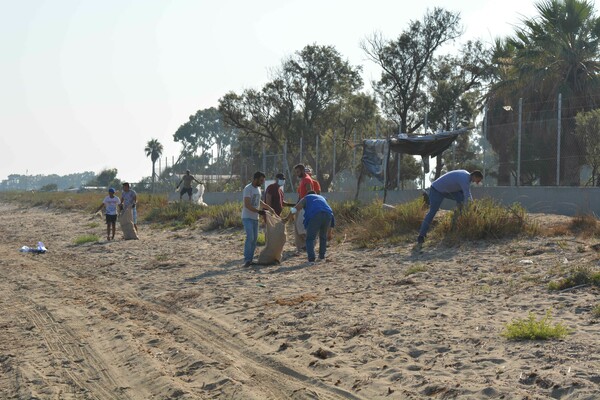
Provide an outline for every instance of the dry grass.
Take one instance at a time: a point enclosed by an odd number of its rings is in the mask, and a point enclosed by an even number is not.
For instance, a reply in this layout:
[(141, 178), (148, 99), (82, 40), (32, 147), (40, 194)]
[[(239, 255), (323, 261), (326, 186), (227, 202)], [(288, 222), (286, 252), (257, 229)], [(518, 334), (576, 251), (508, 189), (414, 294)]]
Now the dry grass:
[(279, 298), (275, 299), (275, 303), (281, 306), (293, 306), (309, 301), (315, 301), (319, 299), (318, 295), (314, 294), (303, 294), (301, 295), (296, 297), (288, 298)]
[(526, 210), (518, 203), (507, 207), (490, 198), (470, 202), (461, 212), (457, 210), (446, 215), (433, 230), (433, 235), (441, 238), (448, 244), (456, 244), (466, 240), (474, 240), (495, 239), (525, 235), (534, 236), (540, 232), (539, 226), (527, 216)]

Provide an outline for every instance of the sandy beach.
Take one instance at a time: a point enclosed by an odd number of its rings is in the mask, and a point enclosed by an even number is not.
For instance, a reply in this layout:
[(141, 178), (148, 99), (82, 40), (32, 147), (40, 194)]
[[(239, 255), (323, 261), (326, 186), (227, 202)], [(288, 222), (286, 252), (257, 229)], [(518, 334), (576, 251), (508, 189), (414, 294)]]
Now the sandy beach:
[[(600, 289), (592, 286), (561, 292), (547, 290), (548, 284), (571, 266), (588, 265), (599, 270), (600, 256), (595, 246), (597, 239), (568, 236), (470, 242), (454, 248), (427, 242), (422, 255), (412, 255), (410, 245), (384, 246), (374, 249), (360, 249), (338, 237), (330, 248), (327, 261), (307, 266), (305, 255), (297, 256), (289, 239), (280, 265), (242, 268), (243, 231), (234, 229), (210, 233), (195, 229), (172, 231), (141, 224), (138, 241), (106, 241), (103, 220), (90, 214), (0, 204), (0, 308), (0, 399), (319, 399), (600, 399), (600, 326), (591, 311), (599, 302)], [(541, 317), (550, 309), (554, 320), (571, 328), (571, 335), (560, 341), (509, 341), (500, 335), (506, 323), (518, 318), (526, 318), (530, 311)], [(22, 245), (33, 245), (42, 240), (49, 252), (39, 255), (18, 252)], [(568, 224), (570, 217), (533, 215), (542, 224)], [(74, 245), (75, 238), (93, 232), (102, 238), (100, 242)]]

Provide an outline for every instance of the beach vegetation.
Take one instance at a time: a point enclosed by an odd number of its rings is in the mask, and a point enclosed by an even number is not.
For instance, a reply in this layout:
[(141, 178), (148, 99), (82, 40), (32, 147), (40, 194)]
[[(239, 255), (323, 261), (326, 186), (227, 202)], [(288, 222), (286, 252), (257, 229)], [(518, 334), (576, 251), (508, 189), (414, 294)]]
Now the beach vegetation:
[(432, 235), (441, 238), (446, 244), (457, 244), (465, 240), (475, 240), (496, 239), (524, 235), (532, 236), (539, 233), (539, 226), (528, 217), (526, 211), (520, 204), (516, 203), (509, 206), (504, 206), (494, 199), (487, 198), (467, 203), (462, 211), (456, 210), (443, 216), (442, 220), (432, 229)]
[(571, 332), (567, 327), (560, 323), (552, 324), (552, 319), (551, 312), (548, 310), (545, 315), (538, 320), (534, 313), (530, 312), (527, 318), (517, 318), (506, 325), (501, 335), (510, 340), (539, 340), (560, 339), (565, 337)]
[(593, 270), (589, 265), (581, 265), (572, 268), (566, 271), (567, 276), (555, 281), (551, 281), (548, 285), (548, 289), (554, 291), (559, 291), (583, 285), (589, 285), (600, 286), (600, 272)]
[(99, 236), (94, 234), (88, 234), (77, 237), (74, 241), (74, 245), (81, 245), (86, 243), (97, 242), (99, 241)]

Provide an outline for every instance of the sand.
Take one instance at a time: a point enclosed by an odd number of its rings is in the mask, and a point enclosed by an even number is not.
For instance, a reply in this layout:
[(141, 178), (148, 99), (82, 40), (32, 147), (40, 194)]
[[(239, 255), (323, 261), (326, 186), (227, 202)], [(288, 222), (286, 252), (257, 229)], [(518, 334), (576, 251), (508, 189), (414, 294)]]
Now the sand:
[[(598, 288), (588, 287), (562, 292), (548, 292), (547, 282), (558, 277), (561, 269), (583, 264), (598, 267), (600, 258), (593, 239), (566, 237), (470, 242), (454, 249), (427, 242), (422, 255), (413, 255), (408, 244), (360, 250), (338, 236), (329, 252), (327, 262), (308, 265), (304, 256), (295, 256), (292, 244), (286, 244), (283, 264), (242, 269), (243, 232), (236, 229), (207, 234), (199, 230), (168, 231), (140, 224), (139, 241), (105, 241), (105, 227), (99, 217), (74, 212), (0, 204), (0, 332), (0, 399), (416, 399), (429, 398), (440, 399), (593, 399), (600, 398), (600, 327), (590, 311), (599, 303)], [(500, 336), (505, 324), (533, 312), (540, 317), (549, 309), (555, 319), (573, 330), (564, 340), (512, 342)], [(42, 240), (49, 252), (39, 255), (18, 252), (22, 245), (33, 245)], [(97, 243), (74, 245), (74, 239), (92, 232), (103, 238)], [(568, 217), (536, 216), (542, 223), (568, 223)]]

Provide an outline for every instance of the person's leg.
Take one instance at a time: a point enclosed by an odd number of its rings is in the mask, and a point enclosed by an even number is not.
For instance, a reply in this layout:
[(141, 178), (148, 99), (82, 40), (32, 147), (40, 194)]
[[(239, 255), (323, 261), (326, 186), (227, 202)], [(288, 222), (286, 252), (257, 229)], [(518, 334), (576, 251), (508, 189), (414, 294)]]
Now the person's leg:
[(244, 228), (246, 234), (246, 238), (244, 246), (244, 263), (251, 263), (253, 259), (257, 240), (258, 221), (248, 218), (243, 218), (242, 220)]
[(320, 221), (317, 216), (313, 216), (308, 222), (306, 229), (306, 240), (305, 242), (308, 261), (311, 262), (315, 261), (316, 256), (315, 255), (315, 240), (320, 228)]
[(319, 231), (319, 259), (325, 259), (326, 250), (327, 248), (327, 233), (331, 224), (331, 215), (324, 213), (320, 213), (321, 217), (321, 223)]
[(111, 225), (109, 216), (107, 213), (106, 218), (107, 236), (107, 240), (110, 240), (110, 227)]
[(134, 227), (137, 233), (138, 228), (137, 225), (137, 207), (132, 208), (133, 220)]
[(112, 229), (112, 235), (111, 240), (114, 240), (115, 235), (116, 231), (116, 221), (112, 221), (111, 225)]
[(418, 237), (419, 244), (423, 242), (426, 235), (435, 216), (441, 205), (444, 198), (443, 194), (439, 192), (432, 187), (429, 194), (430, 207), (428, 212), (423, 221), (419, 231), (419, 239)]

